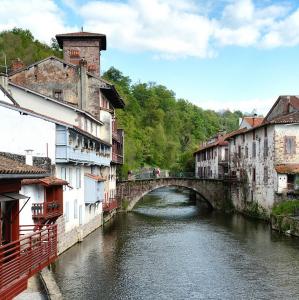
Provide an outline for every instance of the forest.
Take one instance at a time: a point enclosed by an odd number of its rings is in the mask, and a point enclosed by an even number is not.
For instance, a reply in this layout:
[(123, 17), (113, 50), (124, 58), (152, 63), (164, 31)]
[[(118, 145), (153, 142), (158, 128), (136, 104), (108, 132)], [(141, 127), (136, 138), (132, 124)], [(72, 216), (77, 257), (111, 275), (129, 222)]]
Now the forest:
[[(127, 174), (128, 170), (135, 170), (145, 167), (157, 167), (174, 171), (194, 171), (194, 165), (193, 152), (199, 147), (200, 143), (221, 130), (230, 131), (237, 128), (239, 119), (243, 113), (239, 111), (232, 112), (228, 110), (219, 112), (211, 110), (205, 110), (191, 103), (187, 100), (176, 98), (175, 93), (164, 86), (154, 82), (132, 82), (129, 76), (125, 75), (115, 67), (111, 67), (103, 73), (103, 78), (114, 84), (126, 104), (125, 110), (116, 110), (118, 127), (125, 129), (125, 162), (121, 170), (121, 174)], [(5, 71), (4, 67), (5, 59), (8, 67), (13, 59), (20, 58), (26, 65), (51, 55), (62, 57), (62, 54), (54, 38), (51, 45), (44, 44), (35, 39), (29, 30), (16, 28), (9, 31), (1, 31), (0, 36), (0, 58), (1, 72)]]

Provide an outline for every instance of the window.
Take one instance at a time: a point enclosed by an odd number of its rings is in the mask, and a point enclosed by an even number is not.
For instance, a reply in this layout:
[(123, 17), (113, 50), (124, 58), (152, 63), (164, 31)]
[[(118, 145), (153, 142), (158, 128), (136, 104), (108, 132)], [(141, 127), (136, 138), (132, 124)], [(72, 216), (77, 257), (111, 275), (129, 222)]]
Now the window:
[(255, 158), (256, 156), (256, 145), (255, 140), (252, 145), (252, 157)]
[(263, 177), (264, 181), (263, 179), (265, 185), (269, 184), (268, 183), (268, 167), (265, 166), (264, 169), (264, 179)]
[(78, 217), (78, 202), (76, 198), (74, 201), (74, 219), (77, 219)]
[(264, 157), (265, 159), (268, 155), (268, 150), (269, 152), (268, 147), (268, 140), (266, 137), (264, 140)]
[(296, 137), (294, 136), (285, 136), (285, 154), (296, 154)]
[(256, 181), (256, 170), (254, 167), (252, 170), (252, 182), (255, 183)]
[(66, 168), (65, 167), (61, 167), (61, 179), (66, 180)]
[(241, 146), (239, 144), (238, 149), (238, 158), (241, 158)]
[(69, 203), (70, 202), (66, 201), (65, 214), (65, 222), (69, 222)]
[(242, 141), (244, 144), (245, 140), (245, 134), (243, 134), (242, 137)]
[(72, 187), (73, 185), (73, 179), (72, 176), (73, 178), (72, 174), (73, 176), (72, 171), (73, 171), (72, 168), (69, 168), (69, 183)]
[(265, 125), (264, 130), (264, 136), (266, 139), (267, 135), (267, 127)]
[(80, 168), (76, 168), (76, 187), (77, 189), (81, 188), (81, 170)]
[(62, 90), (53, 90), (53, 97), (57, 100), (63, 100), (63, 94)]
[(245, 146), (245, 158), (248, 158), (248, 146)]

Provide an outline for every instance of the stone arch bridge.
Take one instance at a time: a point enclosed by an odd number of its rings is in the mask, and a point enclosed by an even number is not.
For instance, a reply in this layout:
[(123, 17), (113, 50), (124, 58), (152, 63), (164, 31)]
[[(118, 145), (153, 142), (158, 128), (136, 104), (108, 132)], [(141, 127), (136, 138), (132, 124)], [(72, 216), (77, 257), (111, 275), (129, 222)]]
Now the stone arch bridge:
[(231, 208), (230, 191), (230, 186), (227, 181), (216, 179), (187, 178), (179, 178), (167, 177), (165, 178), (146, 179), (138, 180), (134, 180), (122, 181), (117, 183), (117, 196), (121, 207), (126, 210), (132, 210), (135, 205), (143, 196), (152, 191), (159, 188), (170, 186), (188, 188), (186, 189), (192, 190), (198, 194), (211, 204), (212, 207), (216, 209), (222, 209), (226, 210)]

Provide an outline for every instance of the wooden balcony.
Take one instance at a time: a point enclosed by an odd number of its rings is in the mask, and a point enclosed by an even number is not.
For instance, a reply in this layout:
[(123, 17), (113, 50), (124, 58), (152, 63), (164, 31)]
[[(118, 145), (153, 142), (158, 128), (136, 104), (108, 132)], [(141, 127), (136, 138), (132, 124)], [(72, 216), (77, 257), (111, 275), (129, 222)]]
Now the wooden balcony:
[(63, 215), (63, 206), (61, 202), (59, 201), (51, 201), (53, 202), (33, 203), (32, 206), (32, 215), (33, 219), (41, 219), (46, 220), (54, 218), (58, 218), (59, 216)]
[(11, 299), (27, 288), (27, 282), (28, 278), (35, 274), (53, 262), (54, 262), (57, 257), (57, 225), (50, 225), (46, 226), (41, 230), (35, 231), (35, 225), (20, 226), (20, 239), (6, 244), (2, 241), (2, 246), (0, 243), (0, 299)]
[(107, 202), (103, 202), (103, 211), (105, 212), (109, 212), (113, 210), (118, 208), (118, 203), (116, 198), (110, 198), (108, 203), (108, 200)]

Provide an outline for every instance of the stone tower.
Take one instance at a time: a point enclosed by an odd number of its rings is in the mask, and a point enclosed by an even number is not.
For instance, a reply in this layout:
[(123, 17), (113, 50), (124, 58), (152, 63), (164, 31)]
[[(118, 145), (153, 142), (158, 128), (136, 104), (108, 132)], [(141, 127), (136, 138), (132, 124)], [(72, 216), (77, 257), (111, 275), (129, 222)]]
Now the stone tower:
[(73, 33), (61, 34), (56, 35), (56, 38), (61, 49), (63, 49), (64, 60), (69, 63), (79, 65), (80, 60), (83, 58), (87, 61), (87, 70), (92, 73), (96, 75), (100, 76), (100, 50), (106, 50), (106, 35), (102, 34), (85, 32), (82, 31)]

